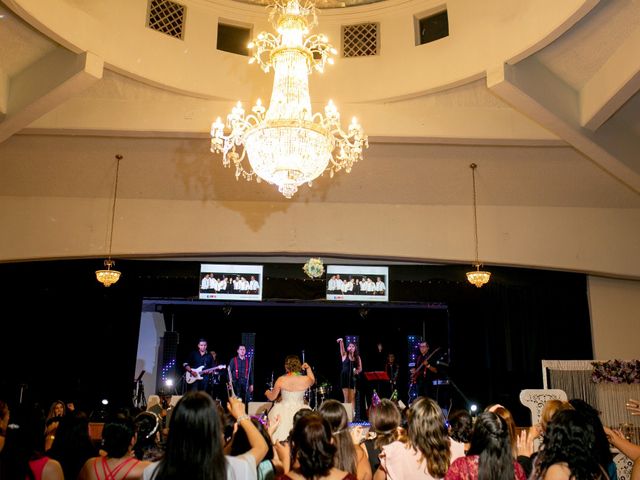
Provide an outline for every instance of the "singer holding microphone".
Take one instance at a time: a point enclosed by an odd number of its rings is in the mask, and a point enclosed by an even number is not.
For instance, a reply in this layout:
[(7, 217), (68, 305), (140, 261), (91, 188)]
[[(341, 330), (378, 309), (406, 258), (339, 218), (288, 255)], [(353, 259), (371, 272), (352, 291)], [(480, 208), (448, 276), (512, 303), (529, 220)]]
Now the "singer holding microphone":
[(268, 400), (274, 402), (280, 395), (280, 401), (276, 402), (269, 412), (268, 415), (270, 425), (277, 425), (272, 434), (272, 441), (283, 441), (288, 438), (290, 431), (293, 427), (293, 419), (296, 412), (301, 409), (306, 408), (310, 408), (305, 404), (304, 397), (305, 391), (315, 383), (315, 377), (311, 368), (306, 362), (301, 364), (299, 357), (296, 355), (290, 355), (285, 358), (285, 374), (279, 377), (275, 382), (272, 389), (266, 390), (265, 395)]
[(352, 412), (356, 413), (356, 381), (357, 377), (362, 371), (362, 361), (355, 343), (349, 342), (345, 350), (343, 338), (338, 338), (337, 342), (340, 348), (341, 362), (340, 384), (344, 398), (344, 403), (350, 403), (352, 406)]

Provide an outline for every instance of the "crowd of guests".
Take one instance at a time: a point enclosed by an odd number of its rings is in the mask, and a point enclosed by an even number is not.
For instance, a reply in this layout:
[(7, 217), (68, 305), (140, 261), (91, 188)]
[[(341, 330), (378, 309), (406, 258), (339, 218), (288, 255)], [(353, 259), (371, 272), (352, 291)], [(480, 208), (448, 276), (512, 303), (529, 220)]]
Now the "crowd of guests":
[[(629, 441), (621, 433), (603, 426), (597, 410), (578, 398), (567, 402), (552, 400), (544, 405), (539, 425), (518, 430), (510, 412), (503, 405), (491, 405), (475, 417), (463, 410), (452, 412), (447, 419), (440, 406), (429, 397), (419, 397), (407, 408), (389, 399), (381, 399), (368, 409), (369, 426), (350, 426), (346, 409), (337, 400), (325, 400), (315, 411), (304, 407), (294, 414), (290, 433), (284, 440), (272, 441), (280, 418), (250, 417), (241, 399), (231, 398), (225, 408), (203, 390), (186, 393), (173, 407), (152, 401), (147, 411), (119, 411), (105, 419), (101, 443), (97, 444), (89, 437), (89, 417), (63, 402), (54, 402), (47, 417), (40, 410), (20, 405), (13, 412), (5, 402), (0, 401), (0, 479), (76, 480), (170, 479), (351, 480), (441, 479), (450, 480), (549, 480), (618, 479), (610, 448), (614, 447), (635, 462), (631, 480), (640, 480), (640, 446)], [(640, 415), (638, 401), (630, 400), (627, 406), (632, 414)]]

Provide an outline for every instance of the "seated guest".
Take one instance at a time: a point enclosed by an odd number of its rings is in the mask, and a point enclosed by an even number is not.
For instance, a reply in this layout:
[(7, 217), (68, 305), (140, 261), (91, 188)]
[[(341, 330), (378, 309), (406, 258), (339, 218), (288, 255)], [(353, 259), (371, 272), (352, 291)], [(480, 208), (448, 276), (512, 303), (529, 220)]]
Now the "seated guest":
[(379, 456), (383, 447), (402, 438), (405, 433), (400, 426), (402, 419), (401, 414), (396, 404), (390, 400), (386, 399), (382, 399), (379, 405), (369, 409), (369, 418), (370, 428), (369, 433), (371, 438), (367, 439), (364, 444), (367, 450), (369, 460), (372, 472), (376, 471), (380, 464)]
[(331, 425), (320, 415), (314, 412), (300, 417), (294, 425), (290, 439), (293, 469), (279, 478), (283, 480), (357, 480), (353, 474), (339, 469), (334, 466), (334, 459), (337, 449), (332, 439)]
[(102, 433), (102, 449), (106, 452), (106, 456), (99, 456), (91, 458), (85, 463), (78, 476), (78, 480), (110, 480), (114, 479), (123, 480), (133, 480), (142, 478), (143, 471), (150, 463), (138, 460), (133, 454), (133, 449), (135, 438), (135, 429), (133, 421), (128, 415), (118, 414), (106, 421)]
[[(473, 421), (470, 413), (466, 410), (458, 410), (451, 413), (448, 420), (449, 426), (448, 428), (450, 437), (454, 445), (457, 444), (462, 445), (462, 449), (465, 455), (469, 448), (471, 435), (473, 428)], [(459, 450), (460, 446), (455, 448)], [(453, 445), (451, 450), (454, 450)]]
[(397, 440), (383, 447), (380, 457), (380, 466), (375, 475), (374, 480), (383, 479), (442, 479), (449, 468), (451, 456), (451, 444), (448, 434), (443, 413), (438, 404), (433, 400), (427, 397), (418, 397), (409, 408), (407, 429), (408, 437), (405, 441)]
[(504, 419), (492, 412), (484, 412), (478, 416), (475, 423), (470, 446), (467, 456), (456, 459), (451, 465), (445, 476), (445, 480), (476, 480), (481, 479), (504, 480), (527, 480), (522, 468), (515, 459), (512, 450), (508, 426)]
[(225, 456), (222, 443), (223, 437), (221, 421), (214, 401), (210, 395), (203, 391), (192, 391), (184, 395), (177, 403), (172, 414), (165, 450), (164, 459), (150, 465), (144, 472), (143, 480), (216, 479), (236, 479), (257, 480), (257, 466), (264, 458), (268, 449), (265, 440), (246, 414), (243, 402), (237, 398), (229, 398), (228, 409), (240, 428), (244, 429), (251, 447), (249, 451), (237, 457)]
[(340, 469), (354, 474), (358, 480), (364, 480), (371, 479), (372, 475), (371, 468), (366, 454), (366, 450), (358, 443), (356, 446), (349, 430), (348, 419), (348, 414), (343, 404), (336, 400), (331, 399), (323, 402), (318, 409), (319, 413), (329, 422), (333, 436), (333, 440), (337, 448), (335, 463), (336, 467)]
[(577, 410), (564, 410), (556, 413), (547, 427), (542, 446), (534, 462), (534, 469), (531, 478), (546, 480), (599, 479), (605, 480), (609, 478), (593, 453), (596, 442), (596, 437), (594, 429), (587, 417)]
[(47, 456), (44, 452), (44, 441), (43, 432), (46, 425), (41, 411), (30, 404), (29, 406), (21, 406), (11, 412), (11, 422), (17, 428), (12, 428), (2, 453), (2, 459), (0, 471), (0, 478), (15, 479), (60, 480), (64, 479), (62, 468), (59, 462)]
[(55, 435), (55, 439), (49, 451), (47, 452), (48, 456), (59, 461), (61, 465), (66, 479), (76, 479), (81, 469), (87, 460), (98, 455), (98, 450), (91, 439), (89, 433), (89, 422), (87, 414), (84, 412), (75, 410), (71, 411), (67, 410), (67, 414), (61, 419)]
[(133, 449), (136, 457), (140, 460), (150, 461), (151, 462), (160, 460), (165, 452), (160, 441), (160, 436), (162, 428), (162, 421), (160, 417), (151, 411), (140, 412), (135, 418), (134, 422), (136, 433), (136, 442)]
[(617, 480), (617, 471), (616, 466), (613, 460), (613, 455), (610, 449), (608, 440), (598, 411), (588, 403), (581, 399), (571, 399), (569, 402), (573, 408), (585, 416), (586, 419), (593, 429), (595, 437), (595, 442), (593, 446), (592, 454), (597, 460), (599, 464), (606, 472), (610, 480)]
[[(269, 434), (263, 424), (255, 418), (251, 418), (252, 423), (260, 432), (268, 447), (267, 453), (263, 461), (258, 464), (257, 471), (258, 480), (274, 480), (276, 477), (276, 463), (274, 463), (274, 454), (273, 445)], [(231, 441), (230, 452), (230, 456), (239, 456), (249, 451), (251, 447), (248, 438), (244, 429), (238, 429), (233, 436)], [(278, 473), (285, 473), (282, 470)]]

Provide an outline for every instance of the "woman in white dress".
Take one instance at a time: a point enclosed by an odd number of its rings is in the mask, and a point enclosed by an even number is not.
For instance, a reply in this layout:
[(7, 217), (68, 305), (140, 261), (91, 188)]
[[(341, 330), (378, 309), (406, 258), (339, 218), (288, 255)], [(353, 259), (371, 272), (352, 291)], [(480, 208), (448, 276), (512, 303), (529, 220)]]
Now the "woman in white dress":
[[(272, 389), (266, 391), (265, 395), (270, 401), (275, 402), (274, 406), (270, 409), (268, 416), (270, 425), (277, 424), (276, 428), (272, 433), (273, 442), (286, 440), (293, 426), (293, 419), (296, 412), (303, 408), (310, 408), (305, 404), (304, 397), (305, 391), (315, 383), (315, 377), (311, 368), (307, 363), (301, 364), (299, 357), (295, 355), (286, 356), (285, 363), (285, 369), (286, 373), (277, 379)], [(307, 372), (304, 376), (302, 371)]]

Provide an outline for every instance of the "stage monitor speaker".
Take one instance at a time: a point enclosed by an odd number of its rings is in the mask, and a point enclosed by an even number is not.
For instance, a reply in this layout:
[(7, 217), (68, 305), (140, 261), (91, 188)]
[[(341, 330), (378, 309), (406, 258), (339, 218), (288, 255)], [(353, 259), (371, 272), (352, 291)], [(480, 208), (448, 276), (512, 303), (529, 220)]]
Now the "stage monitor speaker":
[(248, 407), (248, 415), (262, 415), (268, 411), (272, 407), (272, 402), (249, 402)]

